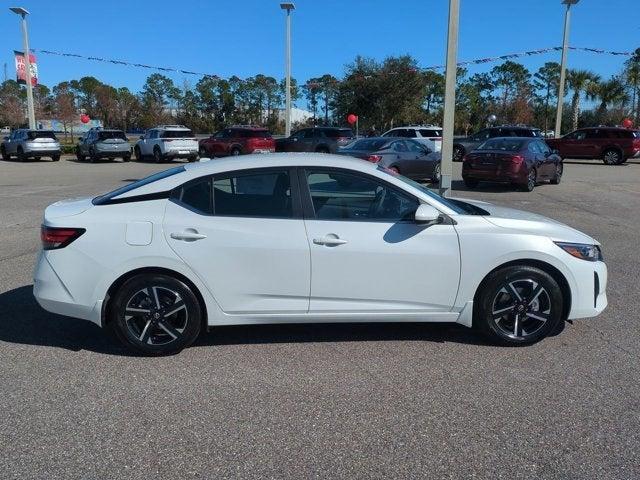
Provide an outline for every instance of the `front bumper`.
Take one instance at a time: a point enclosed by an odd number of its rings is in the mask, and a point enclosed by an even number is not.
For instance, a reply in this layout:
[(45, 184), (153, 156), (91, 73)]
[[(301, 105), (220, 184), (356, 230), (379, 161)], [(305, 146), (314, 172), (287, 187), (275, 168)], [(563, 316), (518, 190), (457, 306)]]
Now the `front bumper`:
[(576, 263), (572, 269), (576, 283), (576, 287), (572, 293), (572, 303), (568, 318), (571, 319), (594, 317), (598, 315), (607, 307), (608, 303), (606, 291), (608, 279), (608, 271), (605, 263), (601, 261), (591, 262), (575, 259)]

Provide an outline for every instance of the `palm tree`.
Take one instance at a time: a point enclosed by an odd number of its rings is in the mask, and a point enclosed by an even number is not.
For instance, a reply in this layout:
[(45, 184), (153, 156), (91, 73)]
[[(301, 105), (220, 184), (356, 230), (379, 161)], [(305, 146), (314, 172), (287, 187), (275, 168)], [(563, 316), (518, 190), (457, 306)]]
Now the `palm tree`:
[(628, 99), (628, 95), (624, 84), (619, 77), (613, 76), (608, 81), (601, 82), (587, 91), (589, 97), (600, 102), (600, 104), (597, 110), (600, 118), (602, 120), (609, 107), (616, 104), (620, 104), (626, 102)]
[(578, 122), (580, 111), (580, 99), (583, 92), (592, 91), (596, 85), (600, 82), (600, 77), (596, 74), (587, 70), (569, 70), (567, 73), (567, 82), (569, 86), (573, 91), (572, 102), (572, 130), (576, 130), (578, 126)]

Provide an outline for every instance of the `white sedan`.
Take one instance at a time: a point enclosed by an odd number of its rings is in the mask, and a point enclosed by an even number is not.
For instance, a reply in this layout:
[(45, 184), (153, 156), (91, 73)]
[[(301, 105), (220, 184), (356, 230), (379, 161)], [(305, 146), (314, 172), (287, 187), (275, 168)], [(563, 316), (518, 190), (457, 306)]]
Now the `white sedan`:
[(455, 322), (475, 328), (501, 344), (529, 344), (544, 338), (566, 319), (597, 316), (606, 306), (607, 271), (597, 240), (567, 226), (538, 215), (475, 201), (442, 198), (415, 182), (366, 161), (340, 156), (312, 154), (273, 154), (224, 159), (172, 168), (95, 198), (61, 201), (46, 208), (42, 230), (43, 248), (35, 268), (34, 293), (40, 305), (51, 312), (81, 318), (113, 329), (126, 345), (147, 355), (175, 353), (192, 343), (203, 329), (219, 325), (315, 322)]

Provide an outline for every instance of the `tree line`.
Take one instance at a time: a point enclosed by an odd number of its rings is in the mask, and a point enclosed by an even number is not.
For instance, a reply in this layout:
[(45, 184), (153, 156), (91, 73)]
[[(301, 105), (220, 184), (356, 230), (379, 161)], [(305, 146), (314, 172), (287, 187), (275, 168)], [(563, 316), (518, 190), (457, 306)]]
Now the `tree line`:
[[(232, 124), (253, 124), (267, 126), (273, 133), (283, 133), (284, 123), (280, 111), (284, 105), (285, 81), (261, 74), (243, 79), (235, 76), (225, 79), (208, 76), (193, 84), (186, 82), (179, 86), (169, 77), (154, 72), (148, 77), (141, 91), (133, 92), (126, 87), (115, 87), (90, 76), (62, 82), (50, 88), (41, 84), (34, 89), (36, 119), (57, 119), (69, 126), (83, 113), (103, 121), (104, 125), (125, 130), (144, 129), (163, 123), (182, 123), (200, 133), (213, 132)], [(341, 79), (329, 74), (309, 79), (301, 85), (292, 78), (292, 99), (312, 113), (305, 125), (345, 125), (348, 113), (357, 113), (361, 130), (383, 131), (394, 126), (411, 123), (431, 123), (440, 125), (443, 113), (444, 75), (435, 71), (420, 69), (414, 57), (406, 55), (379, 60), (358, 56), (347, 66)], [(487, 72), (469, 75), (467, 68), (457, 68), (455, 131), (460, 134), (467, 134), (485, 126), (489, 115), (496, 115), (499, 123), (530, 124), (549, 131), (554, 125), (560, 73), (560, 64), (548, 61), (534, 73), (515, 61), (506, 61)], [(562, 132), (582, 126), (604, 124), (620, 124), (623, 118), (632, 118), (636, 124), (640, 117), (640, 47), (621, 67), (619, 72), (607, 78), (585, 69), (568, 69)], [(12, 79), (0, 84), (0, 125), (15, 127), (25, 125), (25, 88)], [(589, 102), (589, 108), (581, 108), (585, 100)]]

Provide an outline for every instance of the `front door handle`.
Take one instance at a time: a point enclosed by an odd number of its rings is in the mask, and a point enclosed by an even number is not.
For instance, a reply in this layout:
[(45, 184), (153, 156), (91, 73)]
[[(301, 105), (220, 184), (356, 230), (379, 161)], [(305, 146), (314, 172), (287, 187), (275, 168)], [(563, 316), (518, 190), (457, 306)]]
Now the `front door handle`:
[(173, 232), (169, 235), (172, 239), (186, 241), (194, 241), (207, 238), (206, 234), (199, 234), (196, 230), (192, 229), (188, 229), (182, 232)]
[(313, 243), (317, 245), (334, 246), (342, 245), (347, 243), (347, 241), (343, 239), (340, 239), (337, 235), (333, 234), (328, 234), (323, 237), (319, 238), (314, 238)]

